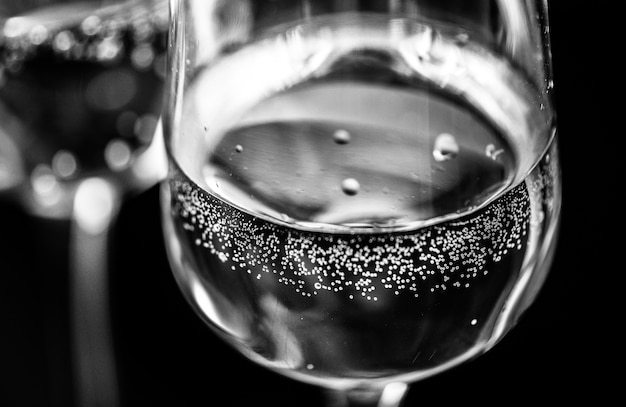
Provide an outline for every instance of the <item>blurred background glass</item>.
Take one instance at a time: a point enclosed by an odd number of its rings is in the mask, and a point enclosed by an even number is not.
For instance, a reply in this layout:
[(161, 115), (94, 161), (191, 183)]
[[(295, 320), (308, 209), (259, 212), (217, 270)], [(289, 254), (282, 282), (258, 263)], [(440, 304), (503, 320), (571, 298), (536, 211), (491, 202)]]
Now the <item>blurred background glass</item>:
[(67, 369), (57, 373), (52, 366), (50, 379), (67, 377), (73, 402), (82, 406), (116, 406), (119, 402), (117, 365), (111, 327), (109, 248), (110, 232), (123, 200), (152, 186), (160, 179), (163, 169), (161, 138), (157, 130), (161, 107), (168, 15), (166, 2), (149, 0), (85, 1), (7, 1), (0, 5), (0, 198), (17, 206), (38, 221), (31, 231), (42, 239), (31, 250), (31, 256), (55, 259), (36, 264), (54, 283), (55, 296), (39, 293), (47, 301), (53, 299), (42, 311), (50, 321), (62, 316), (58, 325), (46, 325), (44, 330), (50, 353), (67, 362)]

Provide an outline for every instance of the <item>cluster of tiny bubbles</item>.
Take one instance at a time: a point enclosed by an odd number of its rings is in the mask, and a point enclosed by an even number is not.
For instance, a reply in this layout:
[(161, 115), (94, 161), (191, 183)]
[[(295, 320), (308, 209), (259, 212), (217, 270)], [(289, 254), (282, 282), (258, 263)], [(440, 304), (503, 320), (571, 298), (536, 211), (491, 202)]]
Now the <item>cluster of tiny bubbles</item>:
[(538, 176), (532, 177), (527, 180), (529, 194), (534, 198), (530, 201), (537, 204), (533, 207), (531, 222), (534, 224), (541, 224), (544, 220), (547, 210), (550, 214), (555, 210), (555, 206), (560, 202), (554, 197), (554, 191), (558, 190), (555, 185), (559, 177), (559, 169), (557, 149), (555, 145), (551, 149), (539, 163), (537, 167)]
[(101, 62), (114, 61), (122, 57), (126, 47), (130, 47), (128, 54), (135, 68), (139, 70), (153, 69), (162, 78), (165, 73), (165, 53), (155, 47), (155, 37), (165, 36), (167, 25), (167, 16), (160, 12), (152, 12), (144, 7), (137, 7), (105, 18), (97, 15), (90, 15), (75, 27), (52, 30), (44, 25), (35, 25), (24, 17), (17, 17), (7, 20), (0, 36), (0, 70), (18, 71), (24, 61), (40, 48), (45, 47), (58, 54), (63, 54), (65, 59), (84, 60), (96, 60)]
[(459, 152), (459, 146), (454, 136), (450, 134), (446, 133), (441, 133), (435, 138), (433, 152), (433, 156), (437, 162), (441, 162), (448, 161), (452, 159), (456, 158)]
[(173, 201), (172, 215), (177, 218), (186, 237), (205, 255), (224, 265), (224, 272), (246, 273), (254, 280), (266, 281), (270, 285), (283, 285), (292, 289), (297, 296), (311, 297), (324, 293), (339, 293), (351, 300), (379, 301), (380, 296), (408, 294), (416, 298), (420, 295), (470, 287), (473, 281), (484, 277), (505, 257), (523, 249), (526, 243), (530, 216), (529, 196), (524, 182), (477, 213), (445, 223), (431, 226), (411, 232), (393, 233), (338, 234), (313, 232), (290, 228), (251, 215), (233, 207), (199, 189), (185, 179), (177, 178), (170, 181)]

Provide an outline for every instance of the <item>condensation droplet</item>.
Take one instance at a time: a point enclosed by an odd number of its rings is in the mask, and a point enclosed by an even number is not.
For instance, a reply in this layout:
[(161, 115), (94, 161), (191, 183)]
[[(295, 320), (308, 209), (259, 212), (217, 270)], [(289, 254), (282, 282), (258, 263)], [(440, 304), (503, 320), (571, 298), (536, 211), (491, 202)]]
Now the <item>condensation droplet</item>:
[(346, 195), (353, 196), (357, 194), (359, 192), (360, 188), (360, 184), (356, 179), (352, 178), (347, 178), (342, 181), (341, 186), (342, 190)]
[(42, 25), (37, 25), (31, 29), (29, 35), (29, 39), (32, 45), (40, 45), (46, 41), (47, 41), (49, 35), (48, 31), (46, 27)]
[(446, 133), (442, 133), (435, 139), (433, 155), (436, 161), (440, 162), (447, 161), (453, 159), (458, 155), (459, 151), (459, 146), (454, 136), (450, 134)]
[(350, 142), (351, 138), (351, 134), (346, 130), (342, 129), (339, 129), (334, 132), (333, 137), (335, 143), (340, 144), (347, 144)]
[(472, 319), (470, 322), (471, 325), (474, 326), (476, 325), (478, 321), (476, 320), (478, 319)]

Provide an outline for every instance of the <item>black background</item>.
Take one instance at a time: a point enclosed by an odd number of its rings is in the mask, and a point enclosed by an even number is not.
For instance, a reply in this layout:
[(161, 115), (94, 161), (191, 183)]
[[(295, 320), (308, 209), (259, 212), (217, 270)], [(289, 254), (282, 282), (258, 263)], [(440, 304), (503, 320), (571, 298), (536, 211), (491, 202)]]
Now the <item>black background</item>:
[[(513, 331), (485, 356), (412, 386), (405, 404), (409, 407), (438, 403), (476, 403), (486, 406), (519, 403), (556, 402), (560, 404), (589, 401), (603, 406), (614, 395), (609, 368), (620, 370), (617, 355), (622, 353), (612, 343), (624, 319), (610, 303), (610, 286), (617, 286), (620, 234), (614, 217), (618, 199), (616, 187), (623, 183), (622, 154), (615, 141), (620, 135), (610, 128), (609, 101), (599, 94), (612, 86), (611, 73), (605, 71), (615, 55), (599, 50), (606, 10), (593, 8), (583, 1), (554, 1), (550, 3), (556, 103), (564, 184), (562, 222), (554, 266), (538, 298)], [(215, 338), (185, 302), (171, 275), (163, 247), (157, 187), (153, 187), (125, 202), (112, 238), (112, 289), (114, 329), (124, 407), (158, 405), (183, 406), (319, 406), (323, 403), (318, 389), (289, 380), (255, 366)], [(0, 406), (71, 406), (67, 314), (66, 225), (61, 222), (35, 220), (11, 202), (0, 202)]]

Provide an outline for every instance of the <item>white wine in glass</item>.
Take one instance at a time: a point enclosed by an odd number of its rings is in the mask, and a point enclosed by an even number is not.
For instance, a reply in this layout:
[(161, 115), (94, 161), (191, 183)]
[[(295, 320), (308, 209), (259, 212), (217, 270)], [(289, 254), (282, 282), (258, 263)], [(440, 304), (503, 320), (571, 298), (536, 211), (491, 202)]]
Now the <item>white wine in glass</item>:
[(251, 360), (288, 377), (325, 388), (333, 405), (399, 406), (409, 385), (476, 357), (494, 346), (532, 303), (549, 270), (560, 218), (561, 190), (552, 79), (547, 1), (216, 1), (172, 0), (166, 109), (164, 113), (164, 137), (169, 160), (169, 174), (161, 189), (167, 251), (175, 277), (189, 303), (217, 334)]

